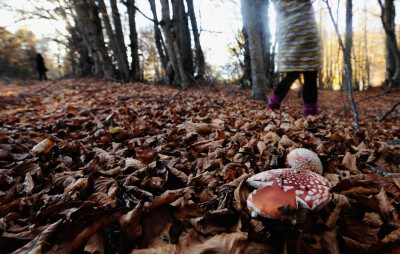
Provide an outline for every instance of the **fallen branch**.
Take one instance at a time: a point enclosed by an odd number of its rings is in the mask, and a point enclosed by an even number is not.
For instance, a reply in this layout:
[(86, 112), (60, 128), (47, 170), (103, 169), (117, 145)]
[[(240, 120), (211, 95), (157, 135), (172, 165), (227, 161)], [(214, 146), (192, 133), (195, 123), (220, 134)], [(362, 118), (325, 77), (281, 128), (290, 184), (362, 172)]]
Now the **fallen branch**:
[(395, 140), (386, 142), (387, 145), (400, 145), (400, 139)]
[(390, 110), (385, 113), (379, 121), (380, 122), (384, 121), (388, 115), (389, 115), (395, 110), (398, 105), (400, 105), (400, 100), (399, 102), (395, 103)]
[(387, 175), (391, 176), (400, 180), (400, 176), (398, 176), (394, 174), (383, 170), (373, 166), (369, 164), (366, 165), (370, 167), (372, 172), (378, 173), (382, 175), (382, 176), (386, 176)]
[(165, 103), (157, 108), (158, 109), (162, 109), (166, 106), (170, 104), (174, 99), (175, 101), (175, 98), (177, 98), (183, 90), (184, 89), (180, 89), (178, 92)]

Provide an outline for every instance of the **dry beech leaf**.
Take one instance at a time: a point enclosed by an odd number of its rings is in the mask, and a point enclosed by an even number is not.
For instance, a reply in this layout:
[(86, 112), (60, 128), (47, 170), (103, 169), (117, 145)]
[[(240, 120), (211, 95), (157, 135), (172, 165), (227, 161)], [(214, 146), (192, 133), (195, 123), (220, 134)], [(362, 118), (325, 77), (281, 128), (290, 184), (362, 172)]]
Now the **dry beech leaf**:
[(383, 237), (382, 242), (386, 243), (393, 242), (394, 242), (400, 239), (400, 228), (397, 229), (393, 231), (388, 235), (384, 238)]
[(53, 146), (53, 142), (50, 140), (46, 138), (32, 148), (31, 152), (34, 156), (35, 155), (42, 153), (48, 153), (51, 149)]
[(59, 227), (62, 223), (62, 220), (58, 220), (58, 221), (50, 225), (50, 226), (43, 230), (43, 232), (41, 233), (31, 241), (27, 243), (27, 244), (13, 252), (13, 253), (17, 254), (18, 253), (41, 253), (42, 251), (42, 246), (45, 245), (48, 240), (50, 240), (51, 236), (57, 231)]
[(98, 233), (97, 233), (92, 236), (91, 236), (86, 244), (84, 249), (85, 253), (96, 254), (94, 253), (103, 254), (105, 253), (104, 246), (104, 240), (100, 234)]
[(285, 148), (286, 148), (290, 147), (295, 146), (295, 143), (290, 139), (289, 138), (289, 137), (285, 135), (284, 134), (280, 140), (280, 144)]
[(247, 244), (247, 233), (242, 232), (238, 233), (232, 233), (230, 234), (224, 233), (213, 237), (203, 243), (191, 246), (187, 253), (199, 254), (216, 253), (227, 253), (236, 254), (243, 253), (246, 248)]
[(347, 152), (342, 161), (343, 166), (353, 174), (358, 174), (361, 172), (358, 169), (356, 164), (357, 156), (348, 152)]
[(145, 211), (144, 208), (144, 202), (140, 201), (133, 210), (124, 215), (123, 215), (119, 218), (119, 222), (121, 226), (122, 231), (124, 234), (126, 241), (132, 241), (134, 240), (142, 234), (142, 228), (140, 224), (140, 220)]
[(102, 206), (109, 208), (115, 208), (117, 205), (117, 201), (108, 196), (106, 193), (101, 192), (97, 192), (92, 194), (88, 197), (88, 200), (93, 201), (97, 204), (97, 205)]
[(266, 149), (267, 148), (265, 142), (261, 141), (260, 140), (257, 144), (257, 147), (260, 154), (262, 155), (263, 153)]
[(347, 246), (346, 250), (352, 253), (367, 253), (368, 250), (371, 245), (372, 244), (362, 243), (355, 240), (345, 236), (341, 236)]
[(131, 158), (126, 158), (125, 162), (125, 166), (124, 170), (125, 170), (131, 167), (137, 170), (141, 169), (141, 168), (145, 167), (145, 164), (139, 160)]
[(379, 228), (383, 223), (379, 214), (372, 212), (366, 212), (362, 220), (365, 224), (373, 228)]
[(391, 215), (392, 213), (395, 209), (394, 207), (387, 196), (385, 191), (384, 188), (381, 188), (380, 192), (376, 195), (375, 196), (375, 197), (378, 202), (379, 207), (381, 212), (381, 215), (383, 215), (385, 220), (389, 220), (391, 219)]
[(341, 190), (340, 194), (345, 195), (368, 195), (375, 194), (377, 191), (375, 189), (371, 189), (360, 186), (356, 186), (358, 187), (353, 187), (348, 190), (342, 191)]

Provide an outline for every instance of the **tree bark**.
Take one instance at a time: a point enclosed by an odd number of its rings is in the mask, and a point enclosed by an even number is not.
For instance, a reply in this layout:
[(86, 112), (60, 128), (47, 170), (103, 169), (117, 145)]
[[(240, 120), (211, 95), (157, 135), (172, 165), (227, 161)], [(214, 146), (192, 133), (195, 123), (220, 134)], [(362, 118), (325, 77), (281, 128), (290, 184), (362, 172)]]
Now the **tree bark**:
[(141, 80), (141, 73), (139, 56), (138, 51), (138, 37), (137, 33), (135, 15), (136, 17), (135, 0), (126, 0), (128, 1), (124, 2), (127, 7), (129, 26), (130, 36), (129, 34), (130, 39), (131, 57), (131, 67), (130, 71), (131, 77), (135, 80)]
[(378, 0), (379, 5), (380, 4), (382, 12), (381, 18), (382, 22), (386, 35), (386, 79), (385, 83), (389, 84), (389, 90), (393, 81), (396, 85), (400, 85), (400, 54), (395, 33), (395, 25), (394, 21), (395, 15), (395, 9), (394, 5), (393, 0), (384, 0), (384, 7), (380, 0)]
[(194, 0), (186, 0), (188, 9), (188, 13), (190, 18), (192, 28), (192, 32), (195, 44), (196, 54), (195, 62), (196, 70), (196, 78), (199, 79), (204, 79), (205, 71), (205, 60), (203, 51), (201, 46), (200, 39), (200, 35), (198, 30), (196, 18), (194, 10), (193, 1)]
[(243, 16), (243, 21), (245, 26), (248, 33), (249, 41), (250, 59), (251, 63), (252, 83), (252, 90), (251, 97), (255, 99), (268, 101), (266, 87), (266, 82), (264, 62), (264, 58), (262, 38), (259, 31), (260, 31), (259, 23), (257, 19), (258, 15), (257, 14), (257, 8), (258, 4), (266, 3), (262, 0), (242, 0)]
[(269, 18), (268, 11), (270, 3), (270, 0), (263, 0), (265, 1), (260, 1), (256, 3), (256, 10), (260, 17), (256, 20), (260, 23), (258, 25), (260, 32), (262, 44), (263, 52), (264, 68), (267, 81), (267, 85), (270, 85), (274, 70), (273, 59), (271, 59), (271, 38), (269, 22)]
[[(74, 5), (79, 21), (81, 24), (81, 28), (86, 37), (87, 43), (90, 47), (92, 52), (91, 56), (94, 62), (99, 64), (105, 77), (109, 78), (113, 76), (113, 72), (114, 68), (110, 59), (107, 53), (107, 49), (105, 46), (101, 23), (98, 13), (98, 10), (95, 4), (94, 0), (74, 0)], [(99, 73), (98, 68), (95, 73)]]
[(244, 57), (243, 66), (243, 75), (240, 81), (240, 89), (247, 89), (252, 87), (251, 72), (251, 67), (250, 54), (249, 43), (248, 34), (245, 26), (243, 25), (242, 31), (244, 39), (244, 54), (243, 59)]
[(124, 36), (119, 12), (116, 0), (110, 0), (110, 2), (112, 13), (113, 23), (114, 21), (115, 38), (117, 43), (117, 47), (122, 67), (121, 71), (123, 72), (125, 81), (130, 79), (130, 75), (129, 66), (127, 58), (126, 47), (124, 40)]
[(120, 71), (122, 76), (124, 80), (128, 80), (129, 78), (129, 69), (127, 65), (128, 64), (124, 62), (123, 54), (125, 53), (126, 54), (124, 49), (120, 47), (117, 37), (112, 28), (111, 23), (104, 0), (96, 0), (98, 4), (98, 7), (102, 16), (104, 25), (106, 29), (107, 34), (109, 38), (109, 43), (112, 50), (117, 61), (119, 71)]
[(153, 18), (154, 34), (156, 47), (159, 55), (162, 66), (166, 74), (168, 60), (168, 56), (166, 54), (165, 46), (162, 37), (160, 29), (158, 20), (156, 7), (155, 2), (155, 0), (149, 0), (149, 2), (153, 16)]
[[(344, 57), (347, 58), (342, 60), (349, 65), (346, 67), (349, 69), (348, 71), (352, 72), (351, 58), (351, 54), (353, 45), (353, 41), (352, 18), (353, 17), (352, 10), (352, 0), (347, 0), (346, 3), (346, 27), (345, 40)], [(343, 75), (342, 80), (342, 89), (344, 90), (348, 89), (347, 84), (353, 84), (352, 80), (349, 81), (351, 82), (347, 82), (347, 75)]]
[(188, 79), (184, 70), (180, 55), (179, 49), (179, 45), (177, 39), (177, 32), (175, 31), (175, 27), (172, 23), (170, 19), (170, 13), (169, 4), (168, 0), (161, 0), (162, 12), (162, 17), (161, 26), (163, 30), (164, 35), (169, 58), (170, 58), (175, 75), (181, 85), (183, 89), (188, 89), (189, 85)]

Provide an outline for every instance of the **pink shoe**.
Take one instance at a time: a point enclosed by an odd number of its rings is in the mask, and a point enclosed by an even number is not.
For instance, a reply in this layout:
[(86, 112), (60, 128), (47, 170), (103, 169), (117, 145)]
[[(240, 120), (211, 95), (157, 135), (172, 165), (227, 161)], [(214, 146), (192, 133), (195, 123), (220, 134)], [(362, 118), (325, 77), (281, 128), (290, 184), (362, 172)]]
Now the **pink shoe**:
[(279, 110), (280, 109), (280, 105), (282, 100), (283, 99), (279, 97), (274, 94), (270, 97), (267, 107), (269, 109)]
[(303, 114), (304, 116), (313, 115), (319, 115), (318, 107), (318, 103), (316, 102), (314, 103), (304, 103), (303, 108)]

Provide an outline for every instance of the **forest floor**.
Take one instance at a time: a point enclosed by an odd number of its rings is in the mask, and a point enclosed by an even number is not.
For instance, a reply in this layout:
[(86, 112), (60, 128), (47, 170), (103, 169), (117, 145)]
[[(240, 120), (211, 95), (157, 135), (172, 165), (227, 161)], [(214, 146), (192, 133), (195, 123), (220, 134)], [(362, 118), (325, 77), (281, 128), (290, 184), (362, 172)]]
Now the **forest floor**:
[[(347, 92), (319, 91), (320, 117), (306, 117), (301, 116), (302, 101), (295, 90), (291, 91), (283, 103), (281, 112), (266, 110), (266, 103), (249, 100), (249, 91), (241, 91), (229, 86), (209, 86), (182, 91), (164, 86), (141, 84), (120, 84), (92, 78), (59, 81), (39, 82), (18, 81), (0, 85), (0, 237), (1, 253), (49, 252), (68, 253), (217, 253), (400, 253), (400, 153), (400, 144), (391, 141), (400, 139), (400, 118), (399, 107), (382, 122), (377, 121), (400, 99), (400, 91), (377, 97), (384, 91), (377, 88), (355, 93), (355, 99), (358, 103), (361, 131), (355, 132)], [(291, 222), (251, 217), (245, 201), (252, 190), (244, 181), (255, 173), (271, 169), (284, 168), (287, 152), (298, 147), (308, 148), (318, 154), (324, 167), (324, 175), (332, 184), (333, 200), (319, 211), (309, 212), (304, 222), (295, 224)], [(371, 165), (391, 174), (385, 176), (372, 171)]]

